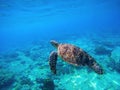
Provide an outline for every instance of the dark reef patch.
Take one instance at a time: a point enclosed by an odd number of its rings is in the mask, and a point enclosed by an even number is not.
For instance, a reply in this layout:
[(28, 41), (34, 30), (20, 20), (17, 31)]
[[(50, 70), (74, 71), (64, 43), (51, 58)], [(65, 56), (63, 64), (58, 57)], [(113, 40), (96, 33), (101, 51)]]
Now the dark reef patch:
[(111, 71), (118, 71), (116, 72), (120, 73), (120, 59), (119, 62), (116, 62), (113, 58), (109, 57), (110, 60), (107, 65), (110, 69), (111, 67)]
[(29, 57), (31, 55), (30, 50), (25, 50), (22, 52), (26, 55), (25, 56)]
[(102, 46), (103, 45), (109, 48), (114, 48), (115, 46), (116, 45), (111, 42), (105, 41), (107, 42), (102, 42)]
[(27, 63), (24, 61), (19, 62), (24, 65), (25, 64)]
[(5, 54), (2, 56), (7, 59), (8, 58), (16, 58), (20, 55), (16, 52), (11, 53)]
[(10, 72), (6, 70), (2, 69), (0, 69), (0, 89), (2, 90), (3, 89), (7, 90), (15, 81), (15, 77), (14, 77), (13, 73)]
[(55, 88), (54, 81), (51, 79), (44, 79), (43, 81), (43, 85), (42, 88), (41, 86), (42, 90), (54, 90)]
[(1, 54), (0, 57), (1, 60), (3, 58)]
[(27, 84), (28, 85), (33, 85), (33, 83), (28, 77), (24, 76), (20, 78), (20, 84), (23, 85)]
[(37, 53), (32, 53), (30, 57), (31, 57), (32, 60), (36, 60), (42, 55), (40, 53), (36, 52)]
[(112, 50), (106, 49), (105, 47), (101, 46), (97, 47), (96, 47), (94, 51), (95, 51), (95, 54), (100, 55), (111, 55)]
[(36, 82), (40, 84), (43, 83), (44, 80), (41, 78), (36, 78)]
[(9, 62), (15, 61), (19, 59), (20, 60), (18, 56), (20, 55), (16, 52), (6, 52), (8, 53), (3, 53), (2, 56), (1, 60), (5, 61), (7, 63), (11, 63)]

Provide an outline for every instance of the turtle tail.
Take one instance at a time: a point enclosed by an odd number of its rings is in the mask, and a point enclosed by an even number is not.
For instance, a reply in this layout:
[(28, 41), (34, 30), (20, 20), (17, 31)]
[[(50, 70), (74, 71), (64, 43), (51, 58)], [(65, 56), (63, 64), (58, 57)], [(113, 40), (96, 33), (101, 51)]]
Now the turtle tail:
[(95, 60), (95, 59), (90, 56), (88, 59), (87, 64), (87, 65), (97, 73), (100, 74), (104, 74), (104, 71), (101, 65), (98, 64)]
[(49, 63), (50, 69), (55, 75), (56, 73), (56, 69), (57, 57), (57, 55), (58, 57), (57, 52), (53, 51), (54, 52), (51, 52), (49, 59)]

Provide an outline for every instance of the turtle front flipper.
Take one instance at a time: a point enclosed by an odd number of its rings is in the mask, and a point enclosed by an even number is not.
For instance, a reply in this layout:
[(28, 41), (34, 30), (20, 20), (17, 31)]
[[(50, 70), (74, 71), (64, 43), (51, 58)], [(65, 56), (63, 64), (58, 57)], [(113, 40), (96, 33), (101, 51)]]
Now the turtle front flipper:
[(99, 74), (103, 74), (104, 72), (103, 68), (96, 62), (94, 58), (90, 57), (89, 58), (87, 62), (87, 65), (97, 73)]
[(51, 71), (55, 74), (56, 74), (56, 69), (57, 57), (57, 55), (58, 57), (57, 52), (53, 51), (54, 52), (51, 52), (49, 59), (49, 63)]

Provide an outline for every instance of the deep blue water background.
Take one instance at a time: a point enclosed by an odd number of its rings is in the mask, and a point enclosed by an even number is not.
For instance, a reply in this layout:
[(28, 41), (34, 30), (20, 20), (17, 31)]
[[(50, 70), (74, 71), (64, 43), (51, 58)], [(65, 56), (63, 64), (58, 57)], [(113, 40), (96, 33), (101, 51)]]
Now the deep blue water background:
[(76, 36), (80, 37), (81, 36), (85, 36), (86, 34), (90, 34), (92, 33), (100, 35), (104, 35), (106, 33), (112, 33), (113, 35), (118, 34), (120, 34), (120, 1), (118, 0), (0, 0), (0, 50), (3, 51), (9, 49), (10, 47), (14, 47), (23, 46), (32, 42), (37, 41), (42, 41), (44, 40), (48, 41), (51, 39), (65, 39), (69, 37)]

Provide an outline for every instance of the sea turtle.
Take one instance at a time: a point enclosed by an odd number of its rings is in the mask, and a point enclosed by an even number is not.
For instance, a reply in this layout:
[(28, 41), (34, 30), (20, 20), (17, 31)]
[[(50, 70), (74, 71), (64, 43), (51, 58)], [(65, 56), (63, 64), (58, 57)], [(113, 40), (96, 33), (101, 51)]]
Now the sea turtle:
[(49, 57), (49, 63), (51, 71), (55, 74), (56, 74), (56, 68), (57, 58), (59, 55), (62, 59), (63, 60), (66, 62), (67, 62), (75, 66), (86, 66), (86, 65), (92, 69), (97, 73), (99, 74), (103, 74), (104, 72), (101, 66), (96, 62), (94, 58), (85, 52), (85, 51), (78, 47), (70, 44), (64, 44), (60, 43), (60, 44), (57, 42), (53, 40), (50, 41), (50, 42), (56, 49), (57, 47), (57, 53), (56, 51), (52, 51)]

